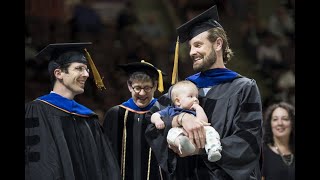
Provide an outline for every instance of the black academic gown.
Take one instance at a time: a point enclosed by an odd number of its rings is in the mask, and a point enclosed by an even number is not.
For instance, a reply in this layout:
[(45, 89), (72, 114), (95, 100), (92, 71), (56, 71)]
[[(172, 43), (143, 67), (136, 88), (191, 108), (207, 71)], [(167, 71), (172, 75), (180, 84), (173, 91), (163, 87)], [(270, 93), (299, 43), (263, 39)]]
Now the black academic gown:
[[(260, 94), (256, 83), (253, 79), (249, 79), (245, 77), (240, 77), (228, 82), (216, 85), (211, 88), (203, 88), (199, 89), (199, 95), (200, 103), (206, 113), (209, 122), (217, 131), (220, 135), (222, 148), (222, 158), (216, 162), (209, 162), (206, 154), (182, 158), (175, 156), (178, 159), (172, 159), (172, 150), (165, 148), (166, 135), (171, 126), (172, 119), (168, 118), (164, 118), (166, 125), (163, 135), (159, 134), (156, 130), (153, 125), (149, 125), (146, 131), (147, 136), (152, 148), (161, 148), (163, 151), (157, 156), (163, 169), (168, 169), (175, 172), (176, 180), (193, 179), (227, 180), (231, 179), (238, 180), (261, 179), (261, 176), (259, 164), (262, 134), (262, 107)], [(163, 96), (158, 99), (159, 103), (163, 105), (169, 102), (167, 96)], [(150, 118), (150, 112), (146, 118)]]
[(25, 104), (25, 179), (28, 180), (112, 180), (120, 180), (120, 171), (115, 157), (109, 142), (104, 135), (100, 126), (97, 115), (92, 115), (88, 117), (71, 114), (43, 102), (37, 100)]
[[(166, 174), (160, 168), (154, 154), (149, 145), (146, 141), (145, 136), (145, 130), (150, 121), (146, 121), (145, 117), (146, 111), (136, 111), (126, 107), (122, 105), (118, 105), (111, 108), (106, 112), (103, 125), (106, 134), (111, 141), (117, 159), (121, 168), (121, 173), (125, 178), (125, 180), (148, 180), (146, 179), (155, 180), (168, 179)], [(154, 106), (158, 105), (157, 101)]]

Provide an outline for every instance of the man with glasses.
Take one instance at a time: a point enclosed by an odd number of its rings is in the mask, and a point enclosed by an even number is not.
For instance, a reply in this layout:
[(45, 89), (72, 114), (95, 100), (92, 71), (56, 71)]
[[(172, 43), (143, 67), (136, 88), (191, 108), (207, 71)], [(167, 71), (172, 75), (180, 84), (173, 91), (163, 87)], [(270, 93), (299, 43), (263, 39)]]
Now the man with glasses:
[(85, 83), (89, 76), (88, 61), (95, 75), (97, 72), (89, 54), (85, 52), (85, 48), (92, 43), (59, 43), (57, 44), (50, 44), (37, 55), (38, 59), (48, 57), (50, 61), (48, 66), (51, 82), (53, 87), (50, 93), (37, 98), (33, 101), (26, 103), (25, 108), (25, 180), (32, 180), (56, 179), (73, 180), (120, 180), (120, 171), (114, 154), (109, 141), (104, 135), (97, 115), (90, 109), (76, 102), (74, 97), (84, 92)]
[(162, 72), (151, 64), (143, 60), (140, 62), (118, 65), (125, 72), (128, 77), (127, 84), (128, 89), (131, 94), (131, 98), (119, 105), (112, 107), (106, 112), (103, 125), (106, 134), (111, 141), (115, 153), (121, 169), (121, 175), (123, 180), (148, 180), (146, 179), (154, 180), (167, 179), (167, 178), (162, 169), (160, 169), (154, 154), (145, 138), (145, 129), (150, 122), (146, 121), (145, 115), (153, 106), (160, 106), (155, 97), (154, 99), (154, 94), (157, 89), (161, 92), (163, 91)]

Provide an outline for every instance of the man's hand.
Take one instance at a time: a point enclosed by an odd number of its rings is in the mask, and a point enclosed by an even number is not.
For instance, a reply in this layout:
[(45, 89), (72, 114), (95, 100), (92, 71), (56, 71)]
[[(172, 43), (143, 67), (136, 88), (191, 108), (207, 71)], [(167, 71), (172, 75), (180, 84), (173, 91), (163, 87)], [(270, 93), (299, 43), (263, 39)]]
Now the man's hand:
[(181, 122), (182, 125), (187, 134), (187, 135), (191, 141), (192, 142), (196, 145), (196, 148), (204, 148), (206, 139), (205, 138), (205, 131), (203, 126), (206, 125), (210, 125), (210, 123), (207, 123), (199, 120), (194, 116), (191, 114), (186, 113), (183, 117), (183, 118)]

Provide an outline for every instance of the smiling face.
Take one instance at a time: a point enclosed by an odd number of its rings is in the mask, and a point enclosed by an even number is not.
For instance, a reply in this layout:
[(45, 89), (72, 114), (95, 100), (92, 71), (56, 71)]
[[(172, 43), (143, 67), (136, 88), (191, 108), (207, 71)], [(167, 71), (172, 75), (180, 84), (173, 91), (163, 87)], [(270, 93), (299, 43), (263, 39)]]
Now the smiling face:
[(203, 71), (210, 69), (216, 61), (217, 57), (216, 56), (216, 52), (214, 51), (213, 44), (209, 41), (208, 36), (208, 31), (205, 31), (194, 37), (189, 41), (190, 50), (189, 54), (191, 58), (193, 61), (193, 68), (196, 72)]
[(133, 80), (131, 84), (129, 82), (128, 84), (128, 88), (131, 93), (132, 98), (134, 102), (139, 108), (143, 108), (149, 105), (154, 96), (154, 94), (156, 90), (156, 85), (153, 84), (151, 79), (145, 81), (137, 80)]
[(291, 121), (287, 111), (286, 109), (279, 107), (273, 111), (271, 119), (271, 126), (272, 132), (274, 137), (278, 138), (289, 137), (292, 129)]
[(80, 63), (74, 62), (76, 63), (71, 63), (69, 67), (65, 70), (57, 69), (55, 70), (58, 76), (57, 77), (58, 80), (60, 84), (61, 84), (66, 88), (63, 88), (69, 91), (74, 95), (76, 95), (80, 94), (84, 92), (85, 83), (87, 79), (89, 76), (89, 72), (88, 68), (86, 64)]

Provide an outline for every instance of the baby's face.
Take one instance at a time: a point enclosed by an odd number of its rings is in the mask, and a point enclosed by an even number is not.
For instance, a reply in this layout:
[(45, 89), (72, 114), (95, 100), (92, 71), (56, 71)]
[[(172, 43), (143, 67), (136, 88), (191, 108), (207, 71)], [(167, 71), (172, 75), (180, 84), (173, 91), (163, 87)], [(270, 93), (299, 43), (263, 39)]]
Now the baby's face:
[(180, 93), (177, 97), (179, 101), (178, 103), (178, 107), (185, 109), (191, 109), (192, 105), (195, 103), (199, 104), (198, 95), (198, 91), (196, 87), (191, 86), (187, 85), (189, 86), (185, 86), (185, 88)]

